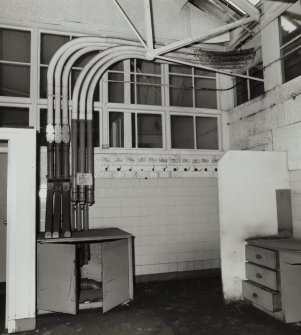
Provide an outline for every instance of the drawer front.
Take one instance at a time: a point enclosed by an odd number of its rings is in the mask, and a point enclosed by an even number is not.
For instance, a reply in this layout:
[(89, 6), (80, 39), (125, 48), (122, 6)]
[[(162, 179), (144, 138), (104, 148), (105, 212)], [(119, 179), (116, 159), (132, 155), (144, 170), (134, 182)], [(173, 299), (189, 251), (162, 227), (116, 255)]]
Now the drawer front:
[(278, 262), (277, 257), (277, 252), (273, 250), (266, 249), (250, 245), (246, 245), (246, 250), (245, 248), (246, 254), (246, 260), (253, 263), (270, 268), (271, 269), (277, 269)]
[(276, 271), (266, 268), (250, 263), (246, 263), (246, 278), (261, 285), (269, 288), (273, 290), (278, 291), (280, 290), (280, 286), (279, 273)]
[(247, 281), (243, 281), (242, 286), (243, 297), (248, 300), (255, 304), (260, 306), (272, 312), (276, 312), (281, 310), (281, 297), (279, 292), (273, 291), (263, 287), (257, 284)]

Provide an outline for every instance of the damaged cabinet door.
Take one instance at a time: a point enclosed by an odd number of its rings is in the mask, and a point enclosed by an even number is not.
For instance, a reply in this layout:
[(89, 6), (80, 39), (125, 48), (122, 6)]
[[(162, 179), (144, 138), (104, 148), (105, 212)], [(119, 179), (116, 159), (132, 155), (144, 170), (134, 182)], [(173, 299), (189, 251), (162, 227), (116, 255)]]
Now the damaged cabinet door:
[(102, 265), (103, 287), (103, 313), (104, 313), (121, 304), (133, 298), (132, 281), (132, 252), (131, 239), (121, 239), (123, 240), (118, 240), (102, 243)]
[(77, 298), (77, 289), (76, 254), (76, 246), (73, 244), (66, 244), (38, 243), (37, 248), (37, 269), (38, 273), (37, 302), (37, 309), (39, 310), (72, 314), (76, 314), (78, 309)]

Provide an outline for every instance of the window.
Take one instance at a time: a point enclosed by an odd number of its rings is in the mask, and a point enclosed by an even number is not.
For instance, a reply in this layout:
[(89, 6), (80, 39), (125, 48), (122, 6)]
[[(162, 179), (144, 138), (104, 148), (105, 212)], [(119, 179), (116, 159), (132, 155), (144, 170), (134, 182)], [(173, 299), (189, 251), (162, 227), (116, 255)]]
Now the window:
[(301, 75), (301, 4), (299, 0), (281, 15), (279, 19), (280, 21), (280, 34), (281, 56), (283, 57), (282, 62), (283, 78), (283, 82), (289, 81)]
[(131, 60), (131, 104), (158, 105), (162, 105), (162, 98), (161, 85), (162, 81), (161, 74), (161, 65), (157, 63), (138, 59), (133, 59), (135, 60)]
[(137, 113), (135, 118), (132, 118), (132, 128), (136, 130), (135, 135), (135, 141), (136, 147), (141, 148), (163, 148), (162, 131), (162, 116), (159, 114), (147, 114)]
[(214, 72), (207, 71), (186, 66), (170, 65), (169, 70), (170, 74), (169, 78), (170, 90), (170, 105), (173, 106), (206, 108), (217, 109), (216, 84), (216, 76)]
[[(257, 81), (238, 77), (236, 79), (236, 95), (235, 106), (237, 106), (247, 101), (254, 99), (254, 98), (259, 96), (264, 93), (264, 84), (265, 83)], [(243, 74), (259, 78), (263, 78), (263, 68), (262, 63), (260, 63), (255, 66)]]
[(9, 107), (0, 106), (0, 127), (19, 128), (25, 128), (29, 126), (29, 108)]
[(115, 64), (108, 69), (108, 101), (112, 103), (124, 103), (124, 65), (123, 61)]
[(0, 28), (0, 96), (26, 97), (30, 97), (30, 59), (31, 37), (30, 32), (12, 29)]
[[(41, 36), (41, 42), (40, 65), (40, 98), (47, 98), (47, 74), (48, 66), (53, 56), (59, 48), (69, 41), (75, 37), (67, 35), (58, 35), (54, 34), (42, 33)], [(81, 70), (88, 62), (91, 58), (97, 54), (97, 51), (93, 51), (82, 56), (75, 62), (72, 68), (71, 73), (69, 80), (69, 96), (71, 96), (73, 91), (74, 86)], [(94, 100), (99, 101), (99, 84), (95, 87)]]
[(174, 149), (194, 149), (215, 150), (219, 150), (218, 135), (218, 121), (217, 117), (208, 117), (192, 115), (171, 115), (171, 147)]
[(110, 112), (109, 115), (109, 133), (110, 138), (109, 143), (110, 147), (124, 147), (124, 113), (122, 112)]

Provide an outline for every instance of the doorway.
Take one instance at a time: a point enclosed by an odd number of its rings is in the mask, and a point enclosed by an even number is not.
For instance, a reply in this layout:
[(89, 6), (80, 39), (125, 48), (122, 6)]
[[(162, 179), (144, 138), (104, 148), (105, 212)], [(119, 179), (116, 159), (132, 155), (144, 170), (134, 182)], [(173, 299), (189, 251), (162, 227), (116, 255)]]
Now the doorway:
[(8, 145), (8, 141), (0, 140), (0, 330), (4, 329), (5, 321), (5, 307), (6, 277), (6, 256), (7, 234), (7, 181)]

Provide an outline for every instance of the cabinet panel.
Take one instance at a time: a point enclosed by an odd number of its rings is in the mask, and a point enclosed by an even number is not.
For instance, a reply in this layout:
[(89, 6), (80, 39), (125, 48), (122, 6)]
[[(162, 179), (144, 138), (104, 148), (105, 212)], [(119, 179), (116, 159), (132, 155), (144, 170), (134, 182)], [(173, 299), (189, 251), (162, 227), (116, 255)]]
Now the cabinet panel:
[(103, 311), (104, 313), (126, 301), (130, 300), (131, 296), (130, 297), (129, 266), (129, 250), (128, 252), (129, 244), (128, 239), (121, 240), (113, 241), (102, 243), (102, 262), (103, 284)]
[(280, 311), (281, 309), (281, 297), (279, 292), (273, 291), (251, 282), (247, 281), (243, 281), (242, 289), (244, 297), (249, 300), (255, 304), (260, 306), (272, 312)]
[(53, 245), (44, 243), (46, 244), (37, 244), (37, 269), (38, 273), (37, 302), (37, 309), (40, 310), (73, 314), (77, 314), (77, 296), (76, 273), (76, 266), (75, 262), (76, 258), (76, 245), (59, 244)]
[(278, 264), (277, 256), (277, 252), (273, 250), (266, 249), (250, 245), (246, 245), (246, 250), (245, 248), (246, 254), (246, 260), (253, 263), (270, 268), (271, 269), (277, 269), (277, 262)]
[(279, 291), (280, 287), (279, 283), (280, 283), (279, 273), (276, 271), (256, 265), (248, 262), (247, 264), (246, 262), (246, 275), (247, 279), (248, 279), (259, 284), (267, 287), (273, 290)]

